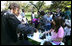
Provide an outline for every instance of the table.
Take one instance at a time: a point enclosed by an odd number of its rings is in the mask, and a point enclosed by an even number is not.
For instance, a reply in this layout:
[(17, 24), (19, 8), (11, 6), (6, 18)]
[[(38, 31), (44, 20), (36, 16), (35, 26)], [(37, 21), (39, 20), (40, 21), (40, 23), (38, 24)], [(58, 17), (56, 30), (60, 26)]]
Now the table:
[[(39, 36), (40, 38), (39, 34), (40, 36), (40, 32), (36, 32), (38, 33), (34, 33), (32, 37), (31, 35), (27, 36), (27, 37), (37, 42), (40, 42), (40, 45), (43, 45), (45, 41), (51, 41), (52, 39), (50, 38), (52, 37), (48, 35), (47, 37), (46, 35), (46, 39), (40, 39)], [(60, 45), (65, 45), (62, 41)], [(57, 45), (53, 43), (51, 43), (54, 45)]]
[(34, 33), (33, 36), (29, 35), (31, 36), (26, 36), (29, 38), (35, 41), (40, 42), (43, 40), (39, 38), (39, 34), (41, 33), (38, 32), (36, 33)]
[(38, 42), (42, 43), (39, 45), (43, 45), (44, 42), (47, 41), (51, 40), (51, 36), (46, 36), (46, 39), (40, 39), (40, 35), (39, 37), (40, 33), (41, 32), (36, 32), (38, 33), (34, 33), (32, 37), (31, 35), (27, 36), (27, 37), (37, 42)]

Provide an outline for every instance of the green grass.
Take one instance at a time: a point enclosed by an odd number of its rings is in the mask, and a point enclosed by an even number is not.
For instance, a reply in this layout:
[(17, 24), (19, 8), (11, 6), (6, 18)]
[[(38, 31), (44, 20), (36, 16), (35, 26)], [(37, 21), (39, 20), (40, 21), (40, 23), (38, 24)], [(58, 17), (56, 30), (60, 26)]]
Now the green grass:
[(25, 17), (29, 20), (31, 20), (31, 12), (27, 12), (29, 13), (25, 13)]
[(33, 45), (40, 45), (40, 43), (30, 39), (28, 39), (32, 44)]
[[(27, 12), (26, 14), (25, 12), (25, 16), (30, 22), (31, 18), (31, 12)], [(35, 13), (36, 15), (36, 12)]]

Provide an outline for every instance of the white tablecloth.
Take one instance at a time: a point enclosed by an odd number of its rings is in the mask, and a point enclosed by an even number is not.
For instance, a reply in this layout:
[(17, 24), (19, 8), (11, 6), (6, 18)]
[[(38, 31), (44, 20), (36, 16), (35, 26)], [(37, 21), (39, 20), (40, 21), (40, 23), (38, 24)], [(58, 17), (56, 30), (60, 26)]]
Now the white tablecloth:
[[(52, 41), (51, 36), (46, 36), (46, 39), (41, 39), (39, 38), (40, 36), (39, 37), (40, 33), (38, 32), (36, 33), (34, 33), (33, 36), (29, 36), (31, 35), (27, 36), (27, 37), (37, 42), (40, 42), (40, 45), (43, 45), (45, 41), (51, 41), (51, 39)], [(62, 43), (61, 41), (61, 45), (64, 45), (63, 41)], [(54, 45), (57, 45), (53, 43), (51, 43)]]
[(39, 36), (40, 38), (40, 33), (38, 32), (36, 33), (34, 33), (33, 36), (29, 36), (31, 35), (27, 36), (27, 37), (37, 42), (38, 42), (42, 43), (39, 45), (44, 45), (42, 44), (46, 41), (50, 41), (51, 40), (51, 36), (46, 36), (46, 39), (40, 39)]
[(36, 33), (34, 33), (32, 37), (30, 36), (26, 36), (29, 38), (35, 41), (40, 42), (43, 40), (39, 38), (39, 34), (41, 33), (38, 32)]

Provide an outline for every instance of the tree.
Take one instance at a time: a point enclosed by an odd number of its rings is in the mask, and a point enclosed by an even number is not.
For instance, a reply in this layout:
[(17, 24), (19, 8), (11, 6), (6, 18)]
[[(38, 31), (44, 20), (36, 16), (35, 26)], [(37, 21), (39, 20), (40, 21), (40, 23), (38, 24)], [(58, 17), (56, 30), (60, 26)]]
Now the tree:
[(37, 10), (38, 11), (39, 11), (41, 7), (45, 4), (44, 1), (39, 1), (35, 4), (31, 1), (30, 0), (30, 4), (34, 6)]
[(71, 1), (52, 1), (52, 3), (50, 9), (56, 10), (58, 8), (62, 9), (64, 12), (65, 7), (69, 6), (67, 7), (71, 8)]

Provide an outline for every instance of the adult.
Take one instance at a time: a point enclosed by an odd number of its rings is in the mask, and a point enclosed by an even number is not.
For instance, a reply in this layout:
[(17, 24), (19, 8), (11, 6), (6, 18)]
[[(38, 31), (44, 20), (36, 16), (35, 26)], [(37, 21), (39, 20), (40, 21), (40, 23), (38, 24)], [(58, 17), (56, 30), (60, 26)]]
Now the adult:
[[(19, 23), (20, 25), (20, 20), (19, 22), (15, 16), (15, 14), (17, 15), (18, 12), (15, 12), (18, 10), (19, 6), (17, 4), (13, 3), (11, 3), (9, 7), (10, 11), (11, 12), (5, 12), (3, 16), (2, 17), (2, 31), (1, 29), (3, 37), (2, 35), (1, 37), (2, 41), (0, 42), (4, 45), (11, 44), (11, 42), (16, 42), (17, 40), (16, 28)], [(16, 13), (14, 14), (12, 13)], [(15, 7), (14, 8), (14, 6), (15, 6)], [(5, 36), (6, 35), (8, 36)], [(5, 37), (7, 38), (4, 38)]]
[[(14, 3), (12, 3), (9, 5), (9, 9), (12, 11), (9, 13), (4, 14), (1, 18), (2, 22), (1, 23), (1, 44), (4, 45), (13, 45), (18, 41), (17, 32), (20, 32), (21, 31), (26, 34), (33, 33), (35, 30), (36, 32), (36, 29), (32, 27), (25, 24), (21, 24), (21, 22), (16, 18), (18, 17), (15, 17), (19, 15), (19, 8), (20, 8), (18, 4)], [(29, 43), (30, 42), (27, 42), (27, 46)], [(25, 44), (24, 42), (23, 44)], [(10, 13), (11, 13), (11, 14), (10, 15)], [(28, 27), (29, 27), (29, 28), (28, 29)], [(27, 40), (26, 39), (26, 41), (27, 41)]]

